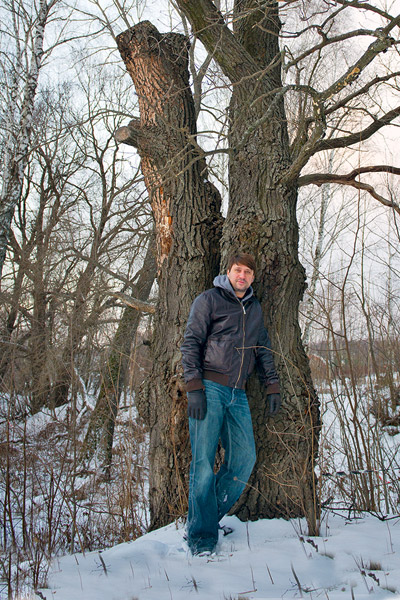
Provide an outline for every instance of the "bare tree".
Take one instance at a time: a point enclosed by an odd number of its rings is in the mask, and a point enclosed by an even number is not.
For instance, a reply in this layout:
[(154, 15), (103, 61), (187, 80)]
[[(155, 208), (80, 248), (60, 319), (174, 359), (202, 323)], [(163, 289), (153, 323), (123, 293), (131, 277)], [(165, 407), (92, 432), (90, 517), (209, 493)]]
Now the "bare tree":
[[(111, 80), (100, 68), (93, 79), (85, 80), (81, 69), (82, 88), (87, 96), (86, 111), (81, 90), (79, 109), (72, 99), (78, 87), (65, 85), (58, 91), (40, 91), (37, 98), (34, 120), (38, 145), (30, 154), (26, 169), (28, 175), (10, 239), (11, 254), (3, 280), (3, 298), (9, 311), (2, 341), (5, 349), (20, 348), (20, 359), (29, 371), (30, 407), (33, 412), (48, 404), (58, 405), (67, 402), (71, 382), (79, 382), (84, 372), (79, 368), (79, 376), (75, 377), (77, 363), (87, 340), (103, 335), (102, 344), (106, 342), (105, 334), (95, 333), (102, 319), (117, 320), (121, 307), (110, 292), (130, 290), (130, 277), (137, 269), (136, 260), (146, 242), (150, 219), (147, 201), (139, 180), (136, 190), (134, 184), (140, 178), (136, 171), (127, 173), (124, 165), (129, 161), (117, 149), (112, 135), (120, 118), (107, 109), (107, 86)], [(3, 375), (10, 364), (10, 351), (2, 356)], [(32, 310), (23, 304), (30, 298)], [(113, 94), (118, 89), (113, 79)]]
[[(142, 313), (146, 310), (144, 305), (148, 299), (156, 276), (156, 263), (154, 235), (150, 235), (147, 251), (141, 268), (136, 278), (132, 281), (135, 298), (122, 297), (126, 305), (121, 316), (113, 339), (109, 349), (107, 359), (101, 370), (101, 383), (96, 404), (90, 419), (83, 446), (82, 461), (89, 461), (97, 451), (100, 465), (109, 475), (112, 458), (112, 451), (115, 422), (118, 411), (121, 395), (126, 382), (126, 378), (132, 345), (137, 346), (137, 332)], [(146, 308), (150, 312), (155, 310), (154, 305), (150, 305)], [(139, 302), (143, 306), (141, 311), (137, 305)]]
[[(399, 172), (396, 167), (389, 165), (371, 165), (359, 167), (344, 175), (333, 173), (311, 173), (302, 175), (302, 170), (319, 151), (343, 149), (367, 140), (399, 116), (399, 106), (376, 106), (370, 99), (375, 89), (397, 78), (397, 71), (385, 72), (384, 65), (396, 48), (396, 38), (400, 17), (371, 4), (342, 1), (333, 5), (290, 1), (283, 3), (254, 0), (235, 0), (232, 10), (223, 12), (210, 0), (177, 0), (176, 4), (191, 26), (193, 35), (201, 41), (228, 80), (231, 90), (229, 133), (229, 207), (221, 241), (223, 264), (229, 252), (240, 249), (256, 253), (260, 274), (257, 291), (262, 301), (285, 397), (285, 411), (273, 423), (268, 419), (260, 390), (252, 383), (253, 413), (258, 451), (258, 461), (248, 488), (236, 509), (239, 516), (248, 518), (307, 515), (311, 532), (318, 529), (318, 512), (314, 466), (318, 450), (319, 412), (306, 354), (302, 345), (297, 313), (305, 288), (305, 272), (298, 259), (298, 227), (296, 219), (297, 190), (300, 186), (333, 182), (366, 190), (380, 202), (398, 211), (398, 204), (380, 195), (369, 183), (362, 181), (363, 174), (374, 172)], [(338, 64), (334, 76), (327, 77), (325, 70), (327, 53), (351, 43), (358, 50), (349, 55), (348, 63)], [(351, 29), (352, 17), (360, 10), (368, 10), (380, 23), (376, 29), (361, 27)], [(296, 122), (292, 120), (289, 129), (284, 99), (302, 96)], [(335, 30), (337, 19), (349, 19), (344, 34)], [(352, 132), (341, 129), (344, 114)], [(374, 70), (380, 60), (384, 67), (378, 75)], [(299, 27), (297, 17), (301, 14), (305, 27)], [(354, 43), (361, 39), (370, 43), (358, 46)], [(292, 42), (291, 48), (284, 47), (285, 39)], [(285, 30), (280, 22), (283, 15), (286, 21)], [(357, 108), (360, 102), (364, 102), (362, 112)], [(133, 59), (129, 69), (136, 68)]]
[[(4, 27), (1, 31), (1, 37), (4, 43), (0, 67), (6, 86), (2, 86), (2, 95), (3, 113), (2, 117), (4, 134), (2, 157), (2, 170), (3, 176), (0, 200), (0, 277), (3, 268), (13, 215), (23, 193), (25, 171), (32, 146), (33, 119), (40, 72), (46, 59), (63, 40), (64, 26), (60, 27), (60, 32), (55, 36), (53, 44), (47, 48), (44, 46), (45, 32), (51, 25), (61, 7), (60, 0), (41, 0), (37, 4), (27, 3), (22, 0), (10, 0), (3, 4), (2, 17)], [(66, 16), (59, 14), (60, 24)]]

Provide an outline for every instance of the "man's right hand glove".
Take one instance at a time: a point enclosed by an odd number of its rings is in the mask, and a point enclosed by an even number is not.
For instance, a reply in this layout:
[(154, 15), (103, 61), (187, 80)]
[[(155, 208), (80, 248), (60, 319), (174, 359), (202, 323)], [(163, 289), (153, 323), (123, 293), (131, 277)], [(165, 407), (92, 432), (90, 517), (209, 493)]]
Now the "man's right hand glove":
[(278, 393), (275, 393), (267, 395), (268, 407), (270, 415), (275, 415), (280, 410), (281, 406), (281, 395)]
[(205, 392), (202, 388), (197, 390), (194, 390), (187, 393), (188, 403), (188, 416), (200, 420), (204, 420), (207, 410), (207, 404)]

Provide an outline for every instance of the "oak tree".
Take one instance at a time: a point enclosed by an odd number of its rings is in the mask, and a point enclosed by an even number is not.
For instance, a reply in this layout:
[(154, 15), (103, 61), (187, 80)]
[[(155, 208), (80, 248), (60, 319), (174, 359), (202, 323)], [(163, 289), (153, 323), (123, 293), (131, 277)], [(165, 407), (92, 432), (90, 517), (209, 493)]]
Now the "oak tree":
[[(230, 94), (228, 134), (229, 184), (229, 205), (220, 240), (223, 270), (229, 253), (240, 250), (255, 254), (258, 266), (256, 292), (262, 303), (284, 395), (283, 412), (272, 421), (267, 414), (264, 395), (255, 379), (249, 384), (258, 459), (250, 481), (234, 511), (242, 518), (307, 516), (310, 533), (318, 532), (317, 484), (314, 470), (320, 425), (319, 404), (315, 393), (298, 321), (298, 308), (306, 287), (305, 272), (298, 258), (298, 226), (296, 212), (299, 186), (331, 182), (367, 190), (380, 202), (398, 212), (400, 208), (393, 199), (385, 199), (362, 175), (378, 172), (399, 173), (393, 165), (363, 165), (344, 173), (311, 173), (313, 156), (323, 151), (346, 148), (369, 139), (399, 116), (400, 106), (393, 105), (397, 95), (391, 94), (389, 102), (377, 106), (369, 99), (375, 90), (395, 80), (399, 73), (385, 67), (396, 48), (400, 15), (393, 15), (378, 4), (346, 0), (303, 3), (297, 0), (282, 2), (258, 0), (236, 0), (224, 11), (212, 0), (176, 0), (175, 4), (191, 27), (193, 38), (200, 40), (228, 83)], [(158, 82), (163, 81), (164, 99), (178, 97), (170, 75), (170, 88), (152, 69), (163, 54), (161, 41), (168, 37), (153, 33), (151, 54), (145, 63), (143, 50), (122, 55), (133, 78), (141, 104), (141, 119), (148, 118), (147, 129), (133, 125), (132, 138), (141, 153), (143, 171), (148, 168), (149, 146), (160, 154), (161, 172), (190, 173), (195, 160), (202, 164), (202, 153), (183, 166), (181, 145), (173, 146), (177, 131), (183, 131), (182, 121), (161, 119), (168, 127), (160, 137), (155, 115), (160, 106)], [(159, 227), (159, 246), (166, 231), (175, 236), (181, 228), (185, 229), (185, 240), (173, 238), (173, 254), (194, 237), (202, 245), (215, 237), (215, 229), (201, 233), (189, 212), (184, 222), (170, 211), (167, 220), (155, 203), (153, 210)], [(176, 365), (179, 359), (178, 344), (189, 303), (200, 288), (188, 280), (180, 290), (186, 296), (177, 321), (165, 321), (166, 312), (159, 312), (168, 326), (168, 337), (173, 344), (163, 358)], [(153, 452), (150, 465), (159, 476), (151, 496), (161, 498), (168, 488), (169, 474), (162, 477), (160, 467), (183, 472), (185, 456), (171, 454), (169, 463), (162, 462)], [(152, 428), (157, 430), (157, 419), (164, 409), (176, 425), (173, 391), (166, 386), (162, 394), (146, 396), (146, 409), (153, 415)], [(173, 516), (174, 511), (158, 507), (152, 501), (154, 524), (163, 524)], [(361, 18), (366, 12), (378, 22), (376, 28), (352, 27), (353, 19)], [(147, 181), (149, 191), (155, 198), (165, 181), (152, 175)], [(160, 287), (161, 303), (175, 302), (175, 287)], [(352, 51), (327, 74), (333, 51), (336, 56), (350, 45)], [(151, 383), (154, 390), (163, 381), (172, 381), (164, 368)], [(164, 281), (175, 281), (175, 270), (165, 259)], [(165, 344), (165, 333), (155, 331), (155, 345)], [(120, 40), (135, 40), (132, 29), (120, 36)], [(173, 188), (170, 203), (180, 197)], [(203, 220), (208, 221), (208, 214), (203, 207)], [(162, 259), (171, 255), (168, 247)], [(345, 31), (336, 30), (338, 21)], [(151, 117), (144, 117), (151, 106)]]

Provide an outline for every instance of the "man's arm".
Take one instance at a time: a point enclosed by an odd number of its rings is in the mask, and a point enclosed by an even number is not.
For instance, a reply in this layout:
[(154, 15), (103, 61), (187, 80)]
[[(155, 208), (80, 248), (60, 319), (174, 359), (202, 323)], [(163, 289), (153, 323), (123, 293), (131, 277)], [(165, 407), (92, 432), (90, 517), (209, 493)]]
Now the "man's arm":
[(184, 376), (187, 391), (189, 392), (194, 390), (203, 389), (203, 365), (204, 347), (207, 340), (211, 318), (209, 300), (205, 294), (202, 294), (195, 299), (192, 305), (189, 316), (184, 337), (184, 341), (181, 347)]

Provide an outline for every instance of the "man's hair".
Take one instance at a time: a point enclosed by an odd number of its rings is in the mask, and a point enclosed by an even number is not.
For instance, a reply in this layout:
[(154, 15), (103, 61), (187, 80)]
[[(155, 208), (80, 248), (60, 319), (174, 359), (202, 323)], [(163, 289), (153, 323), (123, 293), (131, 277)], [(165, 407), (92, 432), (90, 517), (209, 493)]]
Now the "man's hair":
[(244, 265), (251, 269), (255, 274), (256, 268), (256, 263), (254, 258), (252, 255), (244, 253), (237, 253), (230, 256), (228, 263), (227, 270), (230, 271), (235, 264), (240, 265)]

